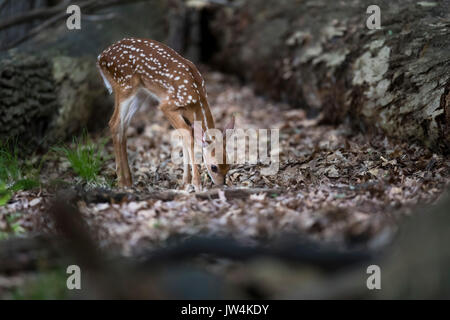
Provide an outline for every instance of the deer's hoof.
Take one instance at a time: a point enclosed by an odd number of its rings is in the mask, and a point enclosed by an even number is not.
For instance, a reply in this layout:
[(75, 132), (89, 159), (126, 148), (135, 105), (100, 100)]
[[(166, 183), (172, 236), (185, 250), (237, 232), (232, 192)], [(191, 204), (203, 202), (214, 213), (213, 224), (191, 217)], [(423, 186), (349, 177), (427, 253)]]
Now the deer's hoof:
[(191, 193), (195, 192), (196, 190), (195, 186), (191, 184), (185, 184), (183, 189), (188, 192)]

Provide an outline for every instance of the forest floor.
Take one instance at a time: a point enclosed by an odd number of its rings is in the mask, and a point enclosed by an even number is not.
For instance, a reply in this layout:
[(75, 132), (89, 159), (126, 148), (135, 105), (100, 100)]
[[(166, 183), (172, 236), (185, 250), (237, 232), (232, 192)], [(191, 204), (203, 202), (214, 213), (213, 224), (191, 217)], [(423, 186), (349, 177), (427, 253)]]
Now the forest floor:
[[(218, 199), (199, 199), (192, 193), (179, 191), (175, 198), (167, 201), (151, 199), (140, 201), (124, 199), (116, 203), (94, 203), (78, 202), (78, 207), (95, 233), (100, 245), (105, 248), (114, 248), (128, 256), (143, 245), (148, 248), (164, 246), (166, 240), (174, 236), (183, 238), (195, 235), (228, 235), (248, 243), (276, 238), (285, 233), (300, 234), (317, 240), (342, 244), (347, 247), (359, 246), (372, 248), (385, 244), (390, 240), (403, 217), (408, 216), (415, 205), (435, 202), (450, 183), (450, 159), (431, 152), (418, 145), (397, 142), (381, 136), (355, 132), (347, 125), (332, 126), (321, 124), (320, 119), (307, 119), (303, 110), (292, 109), (287, 105), (271, 102), (256, 95), (250, 87), (240, 85), (237, 80), (217, 72), (207, 71), (205, 75), (212, 111), (218, 127), (222, 127), (236, 113), (236, 128), (249, 128), (280, 129), (280, 160), (278, 173), (265, 176), (261, 174), (262, 164), (234, 166), (229, 172), (226, 188), (263, 188), (271, 191), (253, 194), (245, 198), (228, 198), (220, 191)], [(132, 192), (146, 193), (157, 190), (181, 190), (182, 166), (172, 163), (170, 144), (170, 125), (157, 108), (148, 108), (136, 114), (128, 131), (128, 154), (134, 181)], [(0, 231), (11, 232), (11, 220), (21, 234), (52, 232), (52, 225), (45, 213), (57, 189), (61, 188), (61, 181), (71, 184), (80, 183), (64, 158), (54, 154), (45, 162), (40, 175), (41, 189), (17, 192), (6, 206), (0, 207)], [(105, 145), (108, 156), (101, 174), (111, 181), (115, 176), (111, 140)], [(202, 167), (203, 186), (207, 189), (214, 188)], [(92, 139), (98, 142), (108, 136), (106, 130)]]

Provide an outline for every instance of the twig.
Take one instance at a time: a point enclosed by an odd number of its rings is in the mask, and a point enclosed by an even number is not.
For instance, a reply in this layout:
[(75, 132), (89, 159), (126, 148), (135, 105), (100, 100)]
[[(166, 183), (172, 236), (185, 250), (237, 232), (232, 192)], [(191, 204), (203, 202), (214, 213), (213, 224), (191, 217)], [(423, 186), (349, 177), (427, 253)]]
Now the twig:
[(1, 49), (6, 50), (10, 49), (17, 46), (27, 40), (36, 35), (45, 29), (51, 26), (60, 20), (64, 18), (67, 14), (65, 12), (62, 14), (60, 14), (53, 17), (49, 19), (43, 23), (29, 31), (26, 35), (11, 43), (1, 48)]
[[(125, 201), (143, 201), (151, 199), (166, 201), (171, 201), (178, 197), (185, 196), (194, 196), (201, 200), (218, 199), (220, 189), (214, 189), (202, 192), (190, 193), (183, 191), (174, 190), (162, 191), (155, 191), (143, 193), (119, 192), (99, 188), (87, 191), (83, 190), (77, 190), (76, 193), (78, 200), (83, 200), (88, 203), (119, 203)], [(228, 189), (223, 189), (224, 194), (227, 199), (244, 199), (253, 194), (265, 193), (268, 194), (279, 194), (283, 191), (280, 189), (250, 188), (249, 189), (235, 188)]]
[[(67, 5), (71, 2), (67, 0), (60, 5), (48, 8), (42, 9), (38, 9), (32, 10), (24, 14), (12, 17), (8, 19), (4, 19), (0, 24), (0, 30), (2, 30), (12, 26), (24, 23), (38, 19), (45, 18), (49, 17), (58, 13), (67, 9)], [(5, 3), (9, 0), (5, 0), (4, 4)]]
[[(241, 199), (246, 198), (253, 194), (265, 193), (268, 194), (274, 194), (278, 195), (283, 191), (280, 189), (252, 188), (244, 189), (245, 188), (232, 188), (228, 189), (223, 189), (226, 198), (231, 199)], [(213, 189), (204, 192), (196, 193), (195, 196), (200, 199), (215, 199), (219, 198), (219, 189)]]

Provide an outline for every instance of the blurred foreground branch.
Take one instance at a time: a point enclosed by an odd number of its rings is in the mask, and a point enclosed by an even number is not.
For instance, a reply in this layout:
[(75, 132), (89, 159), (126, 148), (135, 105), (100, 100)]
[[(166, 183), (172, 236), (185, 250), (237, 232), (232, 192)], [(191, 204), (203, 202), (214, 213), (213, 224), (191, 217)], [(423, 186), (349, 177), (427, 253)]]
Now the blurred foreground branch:
[[(0, 242), (0, 271), (20, 271), (21, 265), (29, 270), (31, 266), (38, 266), (37, 260), (46, 257), (54, 261), (53, 265), (66, 261), (60, 258), (69, 256), (88, 273), (89, 289), (83, 293), (98, 298), (211, 298), (211, 292), (215, 292), (214, 298), (254, 297), (245, 293), (250, 285), (259, 297), (292, 299), (367, 298), (450, 298), (450, 249), (447, 245), (450, 241), (450, 218), (448, 211), (450, 200), (449, 195), (436, 206), (416, 211), (415, 216), (402, 228), (398, 239), (392, 248), (384, 250), (383, 255), (368, 251), (343, 251), (328, 245), (304, 241), (296, 237), (286, 237), (264, 246), (248, 246), (232, 239), (204, 237), (193, 237), (180, 243), (156, 250), (143, 249), (139, 254), (129, 258), (119, 257), (98, 248), (94, 240), (93, 231), (88, 228), (75, 204), (76, 194), (60, 193), (49, 211), (61, 237), (43, 241), (18, 241), (16, 246), (11, 239), (8, 246)], [(209, 280), (212, 275), (203, 269), (193, 269), (192, 261), (204, 256), (235, 261), (240, 275), (234, 280), (223, 269), (219, 275), (220, 282), (215, 283), (198, 281), (198, 276)], [(369, 291), (366, 286), (367, 267), (373, 264), (381, 266), (382, 290)], [(222, 284), (232, 288), (233, 295), (223, 293), (219, 288)], [(28, 258), (24, 259), (23, 252), (28, 252)], [(53, 254), (41, 254), (47, 250)], [(198, 274), (193, 278), (193, 270)]]

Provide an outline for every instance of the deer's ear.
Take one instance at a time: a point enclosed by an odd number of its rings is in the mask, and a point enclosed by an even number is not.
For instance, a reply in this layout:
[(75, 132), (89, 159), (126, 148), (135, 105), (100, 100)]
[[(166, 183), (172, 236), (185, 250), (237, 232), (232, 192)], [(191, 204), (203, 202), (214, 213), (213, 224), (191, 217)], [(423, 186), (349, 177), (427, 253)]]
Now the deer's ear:
[(223, 130), (223, 134), (226, 135), (226, 131), (230, 129), (234, 129), (235, 123), (235, 117), (236, 116), (232, 115), (231, 119), (225, 126)]

